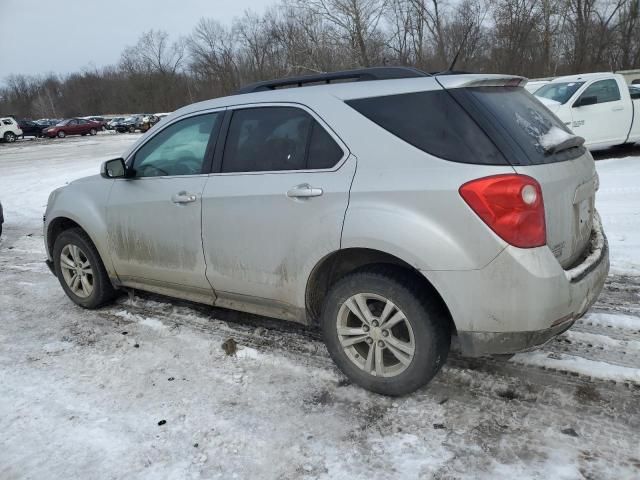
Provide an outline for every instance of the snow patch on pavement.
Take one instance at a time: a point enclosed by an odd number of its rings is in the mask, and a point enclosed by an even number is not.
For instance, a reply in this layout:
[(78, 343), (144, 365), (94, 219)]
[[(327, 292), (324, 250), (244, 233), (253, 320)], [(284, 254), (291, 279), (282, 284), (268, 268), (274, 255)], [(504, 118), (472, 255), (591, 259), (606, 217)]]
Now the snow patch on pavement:
[(535, 351), (515, 355), (510, 361), (516, 363), (577, 373), (588, 377), (606, 380), (612, 380), (620, 382), (629, 382), (640, 385), (640, 368), (631, 368), (603, 362), (595, 361), (580, 357), (555, 353), (550, 354), (543, 351)]

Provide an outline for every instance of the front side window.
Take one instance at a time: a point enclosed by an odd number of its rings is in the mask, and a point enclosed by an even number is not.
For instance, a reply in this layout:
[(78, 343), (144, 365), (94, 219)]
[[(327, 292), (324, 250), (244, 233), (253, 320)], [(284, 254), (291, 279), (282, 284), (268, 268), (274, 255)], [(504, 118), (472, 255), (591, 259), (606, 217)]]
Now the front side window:
[(181, 120), (169, 126), (153, 137), (139, 149), (135, 155), (133, 166), (137, 177), (171, 176), (201, 174), (209, 142), (212, 135), (216, 130), (222, 114), (216, 113), (210, 113)]
[(236, 110), (233, 114), (226, 140), (222, 166), (222, 172), (235, 172), (280, 171), (330, 168), (336, 165), (343, 155), (342, 150), (326, 131), (304, 110), (292, 107), (260, 107)]
[(604, 103), (621, 100), (620, 92), (616, 80), (609, 79), (595, 82), (586, 89), (580, 98), (591, 97), (597, 97), (597, 103)]

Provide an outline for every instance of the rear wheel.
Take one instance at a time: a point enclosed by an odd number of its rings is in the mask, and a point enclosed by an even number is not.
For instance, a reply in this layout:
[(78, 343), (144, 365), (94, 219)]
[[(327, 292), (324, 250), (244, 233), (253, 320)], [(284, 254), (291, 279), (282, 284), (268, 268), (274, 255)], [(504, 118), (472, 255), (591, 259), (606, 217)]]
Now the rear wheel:
[(340, 369), (357, 384), (369, 390), (382, 394), (395, 396), (410, 393), (429, 382), (446, 361), (450, 344), (450, 334), (448, 318), (438, 302), (429, 297), (428, 293), (416, 288), (403, 273), (392, 269), (379, 268), (363, 270), (351, 274), (336, 283), (331, 289), (325, 301), (321, 321), (324, 338), (330, 354)]
[(115, 296), (115, 292), (98, 253), (94, 245), (84, 231), (78, 228), (63, 231), (56, 239), (53, 250), (53, 256), (55, 271), (60, 283), (68, 297), (75, 303), (85, 308), (91, 309), (96, 308), (111, 300)]
[(128, 129), (129, 133), (135, 133), (135, 128), (134, 126), (130, 126)]
[(91, 134), (89, 135), (95, 136), (97, 134), (97, 130), (94, 128), (92, 128), (89, 133)]
[(66, 133), (62, 130), (58, 132), (57, 135), (58, 138), (64, 138), (66, 137)]
[(10, 143), (11, 143), (15, 142), (17, 138), (16, 135), (12, 132), (6, 132), (3, 137), (5, 142)]

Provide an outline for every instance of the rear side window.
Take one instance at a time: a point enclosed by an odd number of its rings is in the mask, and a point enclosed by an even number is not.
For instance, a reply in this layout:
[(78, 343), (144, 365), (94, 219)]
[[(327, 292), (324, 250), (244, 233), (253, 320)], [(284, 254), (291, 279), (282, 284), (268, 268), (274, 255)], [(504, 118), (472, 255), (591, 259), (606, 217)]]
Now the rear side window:
[(328, 133), (304, 110), (292, 107), (260, 107), (236, 110), (233, 114), (226, 140), (221, 171), (229, 173), (268, 171), (283, 171), (330, 168), (336, 165), (343, 155), (342, 150)]
[(350, 106), (366, 117), (394, 135), (425, 152), (450, 161), (473, 164), (506, 165), (506, 161), (497, 148), (478, 125), (445, 90), (437, 90), (351, 100), (346, 102)]
[(343, 151), (323, 127), (314, 120), (311, 129), (311, 134), (308, 155), (308, 168), (313, 169), (326, 169), (331, 168), (336, 165), (343, 156)]
[(469, 101), (479, 105), (486, 117), (482, 120), (497, 126), (500, 133), (495, 140), (499, 146), (505, 139), (500, 137), (507, 136), (525, 155), (518, 154), (516, 158), (510, 158), (511, 163), (522, 165), (530, 165), (552, 163), (576, 158), (585, 153), (584, 147), (576, 147), (556, 153), (548, 153), (541, 144), (541, 139), (554, 127), (566, 132), (571, 133), (564, 124), (532, 95), (522, 87), (482, 87), (459, 89), (454, 93), (462, 102)]

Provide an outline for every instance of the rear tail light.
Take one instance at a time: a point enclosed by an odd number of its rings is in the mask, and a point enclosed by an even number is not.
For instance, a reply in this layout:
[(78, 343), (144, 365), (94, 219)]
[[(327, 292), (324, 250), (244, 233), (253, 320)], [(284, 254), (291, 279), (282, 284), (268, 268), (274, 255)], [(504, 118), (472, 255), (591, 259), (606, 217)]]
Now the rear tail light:
[(530, 176), (510, 174), (486, 177), (471, 181), (461, 186), (459, 190), (460, 195), (476, 214), (499, 236), (511, 245), (522, 248), (531, 248), (546, 245), (546, 231), (543, 198), (539, 183)]

